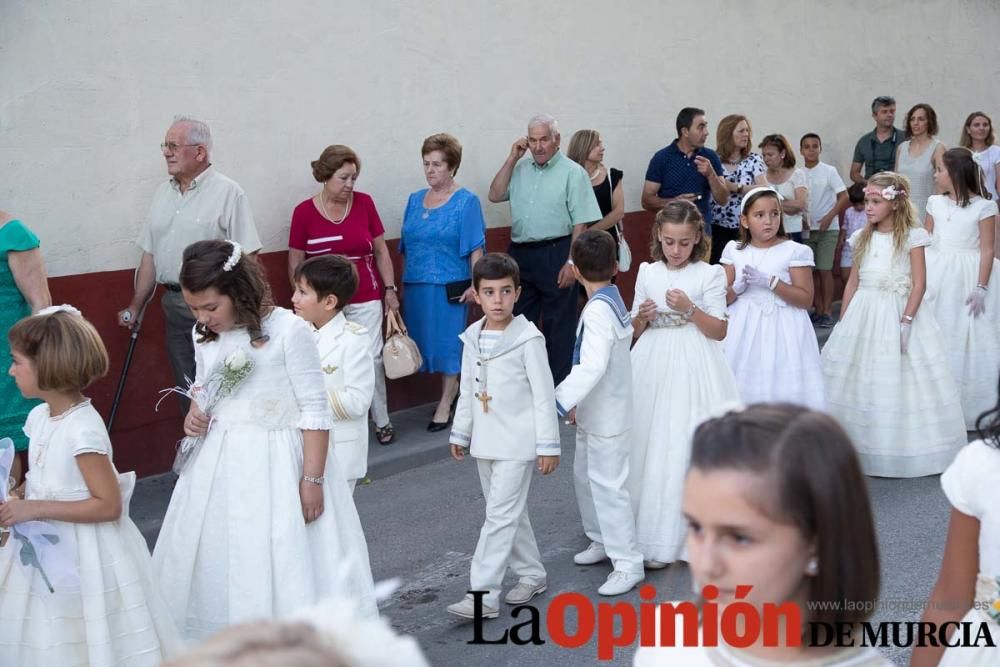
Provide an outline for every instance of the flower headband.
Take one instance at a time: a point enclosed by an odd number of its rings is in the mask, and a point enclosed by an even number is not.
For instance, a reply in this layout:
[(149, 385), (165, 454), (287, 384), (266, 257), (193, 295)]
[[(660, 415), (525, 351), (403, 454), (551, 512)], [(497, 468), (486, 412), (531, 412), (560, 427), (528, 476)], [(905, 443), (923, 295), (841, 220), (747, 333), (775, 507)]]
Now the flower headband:
[(44, 308), (38, 311), (35, 315), (38, 316), (43, 316), (52, 315), (62, 311), (73, 315), (82, 317), (81, 311), (71, 305), (65, 304), (61, 305), (55, 305)]
[(908, 193), (903, 189), (891, 185), (881, 189), (874, 186), (869, 186), (864, 189), (866, 193), (879, 195), (884, 199), (890, 201), (894, 200), (897, 196), (906, 197)]
[(238, 263), (242, 255), (242, 248), (237, 242), (231, 240), (227, 241), (232, 245), (233, 249), (230, 255), (221, 268), (224, 272), (228, 272), (232, 271)]
[(774, 194), (778, 199), (780, 203), (784, 198), (776, 189), (770, 186), (757, 186), (748, 191), (743, 198), (740, 205), (740, 213), (745, 215), (745, 211), (750, 198), (762, 192), (768, 192)]

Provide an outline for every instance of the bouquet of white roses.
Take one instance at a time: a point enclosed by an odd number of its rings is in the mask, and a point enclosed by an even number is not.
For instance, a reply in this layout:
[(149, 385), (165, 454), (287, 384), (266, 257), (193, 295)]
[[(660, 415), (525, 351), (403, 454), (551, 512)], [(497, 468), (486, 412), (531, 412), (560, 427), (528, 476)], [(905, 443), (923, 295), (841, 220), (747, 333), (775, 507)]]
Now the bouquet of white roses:
[[(211, 418), (212, 411), (219, 402), (228, 396), (249, 376), (255, 365), (253, 360), (243, 348), (237, 348), (217, 363), (201, 384), (190, 383), (186, 390), (175, 386), (161, 391), (165, 394), (178, 393), (194, 401), (203, 412)], [(204, 439), (203, 435), (196, 437), (187, 436), (178, 442), (177, 453), (173, 466), (174, 472), (180, 475), (193, 455)]]

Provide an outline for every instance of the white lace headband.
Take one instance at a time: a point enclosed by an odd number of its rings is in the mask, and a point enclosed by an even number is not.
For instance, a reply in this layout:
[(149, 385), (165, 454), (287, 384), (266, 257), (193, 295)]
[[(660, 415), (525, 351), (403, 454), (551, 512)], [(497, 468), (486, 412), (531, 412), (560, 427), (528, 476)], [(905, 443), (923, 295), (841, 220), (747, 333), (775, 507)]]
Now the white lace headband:
[(38, 316), (43, 316), (52, 315), (59, 312), (65, 312), (73, 315), (82, 317), (82, 312), (70, 304), (64, 304), (60, 305), (55, 305), (44, 308), (38, 311), (35, 315)]
[(239, 243), (229, 240), (228, 242), (231, 244), (233, 249), (230, 255), (221, 268), (225, 272), (229, 272), (233, 270), (238, 263), (242, 255), (242, 249)]
[(741, 202), (740, 209), (740, 214), (745, 214), (745, 210), (750, 198), (762, 192), (769, 192), (774, 194), (778, 199), (780, 203), (784, 198), (776, 189), (770, 186), (757, 186), (748, 191), (744, 196)]

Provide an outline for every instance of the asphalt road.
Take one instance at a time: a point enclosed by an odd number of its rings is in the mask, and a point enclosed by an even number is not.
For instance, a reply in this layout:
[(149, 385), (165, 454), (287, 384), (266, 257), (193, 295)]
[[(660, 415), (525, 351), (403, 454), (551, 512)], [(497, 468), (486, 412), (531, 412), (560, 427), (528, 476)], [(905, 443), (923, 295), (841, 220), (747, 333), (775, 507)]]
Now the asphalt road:
[[(442, 460), (358, 488), (355, 500), (367, 534), (375, 579), (399, 577), (403, 585), (382, 608), (397, 629), (416, 636), (433, 665), (544, 665), (548, 667), (596, 664), (596, 641), (574, 650), (561, 648), (549, 640), (542, 615), (542, 645), (471, 645), (473, 626), (444, 612), (447, 605), (461, 598), (468, 586), (469, 563), (476, 544), (485, 508), (473, 462)], [(926, 600), (936, 577), (946, 533), (949, 508), (936, 477), (904, 480), (869, 479), (869, 487), (876, 517), (882, 567), (882, 599), (897, 606), (919, 604)], [(610, 571), (606, 565), (579, 567), (572, 562), (572, 554), (586, 547), (573, 492), (571, 457), (566, 455), (558, 470), (550, 476), (533, 478), (529, 504), (531, 519), (548, 573), (549, 590), (534, 601), (542, 612), (553, 596), (566, 591), (580, 592), (597, 601), (596, 590)], [(682, 564), (648, 574), (646, 581), (656, 587), (659, 600), (689, 599), (691, 584), (688, 568)], [(495, 640), (507, 629), (528, 619), (524, 612), (513, 620), (505, 604), (500, 619), (484, 623), (484, 638)], [(874, 620), (919, 620), (919, 609), (908, 611), (889, 609), (877, 613)], [(899, 664), (907, 664), (907, 650), (888, 650), (887, 655)], [(613, 664), (631, 664), (632, 649), (618, 651)], [(563, 426), (564, 455), (572, 452), (572, 430)], [(640, 604), (637, 591), (617, 599)], [(509, 574), (505, 587), (515, 582)]]

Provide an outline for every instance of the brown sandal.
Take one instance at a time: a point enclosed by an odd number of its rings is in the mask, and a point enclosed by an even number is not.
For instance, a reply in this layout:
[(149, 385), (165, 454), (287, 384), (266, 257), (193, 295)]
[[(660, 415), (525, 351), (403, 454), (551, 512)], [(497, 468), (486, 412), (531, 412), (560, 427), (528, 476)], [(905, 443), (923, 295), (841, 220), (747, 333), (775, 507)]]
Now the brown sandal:
[(393, 427), (390, 422), (383, 427), (376, 427), (375, 432), (376, 438), (380, 445), (384, 446), (389, 445), (394, 441), (395, 435)]

